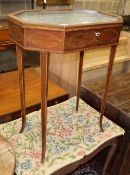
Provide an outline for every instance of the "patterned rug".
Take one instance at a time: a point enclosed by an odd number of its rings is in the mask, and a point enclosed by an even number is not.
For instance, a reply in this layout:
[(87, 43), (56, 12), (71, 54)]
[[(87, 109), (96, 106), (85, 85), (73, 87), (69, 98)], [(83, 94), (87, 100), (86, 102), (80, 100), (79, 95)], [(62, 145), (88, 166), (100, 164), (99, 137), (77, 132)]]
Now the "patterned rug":
[(102, 171), (102, 166), (100, 165), (99, 164), (96, 160), (93, 160), (81, 166), (71, 173), (68, 175), (101, 175)]
[[(120, 133), (124, 133), (124, 131), (116, 125), (111, 122), (111, 121), (104, 117), (104, 127), (108, 127), (106, 132), (100, 132), (98, 124), (99, 115), (97, 111), (96, 111), (81, 100), (80, 101), (80, 110), (76, 113), (75, 110), (76, 98), (74, 97), (60, 104), (55, 105), (48, 108), (47, 127), (47, 131), (48, 133), (47, 138), (47, 142), (45, 164), (41, 164), (41, 141), (41, 132), (40, 128), (41, 124), (41, 111), (36, 111), (27, 115), (26, 119), (26, 126), (24, 131), (22, 134), (18, 134), (21, 127), (21, 120), (19, 119), (1, 125), (0, 130), (3, 136), (10, 139), (9, 140), (12, 144), (15, 151), (17, 161), (15, 170), (18, 175), (36, 175), (42, 174), (47, 175), (52, 174), (56, 171), (69, 164), (83, 159), (85, 155), (89, 155), (96, 149), (95, 147), (97, 138), (98, 136), (100, 140), (100, 144), (102, 144), (102, 139), (105, 139), (111, 136), (117, 131)], [(90, 166), (92, 162), (88, 164), (81, 166), (69, 175), (83, 174), (94, 175), (101, 175), (102, 167), (98, 166), (93, 160), (94, 165)], [(104, 160), (106, 156), (103, 151), (102, 159), (98, 159), (95, 155), (96, 160), (100, 160), (101, 164), (99, 165), (104, 165)], [(90, 130), (85, 133), (83, 129), (90, 128), (94, 122), (94, 130)], [(96, 133), (96, 141), (90, 137), (90, 131), (93, 138)], [(73, 128), (73, 133), (68, 129), (65, 128)], [(84, 139), (81, 139), (83, 135), (88, 136)], [(66, 173), (70, 171), (67, 169)], [(87, 121), (87, 126), (85, 125)], [(80, 127), (80, 132), (78, 131)], [(90, 148), (92, 149), (90, 153)], [(73, 124), (72, 126), (69, 124)], [(56, 131), (56, 127), (58, 128)], [(70, 141), (75, 140), (72, 142)]]
[[(103, 164), (105, 161), (105, 159), (108, 153), (109, 149), (110, 148), (107, 148), (103, 150), (92, 159), (88, 162), (85, 164), (80, 166), (72, 172), (67, 175), (100, 175), (102, 174)], [(111, 175), (108, 171), (106, 175)]]
[[(100, 164), (99, 162), (98, 162), (94, 159), (89, 162), (79, 167), (75, 170), (69, 174), (67, 175), (101, 175), (102, 174), (102, 170), (103, 168)], [(109, 172), (105, 175), (111, 175)]]

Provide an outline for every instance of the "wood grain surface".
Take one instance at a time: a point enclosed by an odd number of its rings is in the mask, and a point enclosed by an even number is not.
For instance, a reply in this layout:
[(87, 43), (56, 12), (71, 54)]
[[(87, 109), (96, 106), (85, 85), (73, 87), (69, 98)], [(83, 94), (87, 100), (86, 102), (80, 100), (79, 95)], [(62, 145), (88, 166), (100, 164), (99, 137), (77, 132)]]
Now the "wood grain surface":
[[(113, 78), (112, 77), (109, 93), (108, 91), (108, 95), (107, 100), (111, 102), (114, 106), (118, 108), (122, 111), (128, 113), (126, 114), (130, 115), (130, 71), (129, 73), (125, 73), (117, 76)], [(104, 80), (100, 80), (90, 84), (84, 83), (84, 86), (88, 89), (92, 91), (93, 93), (97, 94), (101, 97), (103, 95), (104, 87)]]
[(0, 20), (0, 51), (10, 49), (8, 48), (12, 48), (16, 45), (11, 41), (10, 41), (9, 37), (8, 24), (7, 20)]
[[(13, 72), (1, 73), (0, 76), (0, 116), (5, 116), (3, 115), (10, 114), (16, 112), (20, 110), (20, 97), (19, 90), (18, 75), (18, 71), (11, 71)], [(26, 68), (25, 71), (25, 84), (26, 102), (26, 107), (30, 107), (36, 105), (36, 104), (40, 104), (41, 100), (40, 85), (40, 73), (35, 70), (36, 69), (30, 68)], [(57, 85), (51, 81), (49, 81), (48, 84), (49, 89), (48, 90), (48, 101), (50, 101), (64, 96), (68, 94), (63, 88), (61, 88)]]
[(14, 151), (11, 145), (6, 138), (4, 138), (1, 134), (0, 136), (0, 175), (14, 175), (15, 161), (15, 156)]

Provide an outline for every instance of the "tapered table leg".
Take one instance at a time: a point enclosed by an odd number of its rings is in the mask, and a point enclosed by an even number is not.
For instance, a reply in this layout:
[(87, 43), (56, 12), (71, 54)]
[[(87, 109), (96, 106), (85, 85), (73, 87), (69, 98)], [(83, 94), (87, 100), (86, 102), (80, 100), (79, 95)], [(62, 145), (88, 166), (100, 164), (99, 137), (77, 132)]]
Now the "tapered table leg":
[(50, 53), (48, 53), (48, 54), (47, 58), (48, 56), (47, 63), (47, 92), (46, 90), (47, 94), (47, 98), (48, 96), (48, 82), (49, 70), (49, 65), (50, 57)]
[(42, 149), (41, 162), (43, 163), (45, 159), (46, 143), (46, 131), (47, 115), (47, 94), (48, 78), (48, 67), (49, 53), (47, 53), (41, 52), (40, 54), (40, 58), (41, 74), (41, 125), (42, 141)]
[(22, 126), (20, 132), (20, 133), (23, 132), (25, 126), (26, 118), (25, 103), (25, 88), (24, 73), (24, 67), (22, 53), (22, 48), (17, 45), (16, 46), (17, 62), (18, 68), (19, 78), (20, 94), (21, 111), (22, 122)]
[(100, 121), (99, 122), (100, 126), (100, 130), (103, 131), (103, 129), (102, 122), (105, 108), (107, 95), (109, 88), (110, 82), (112, 71), (113, 64), (115, 56), (116, 48), (118, 46), (115, 45), (113, 46), (111, 46), (110, 55), (109, 59), (109, 63), (108, 68), (106, 81), (105, 86), (104, 93), (103, 94), (101, 107), (100, 114)]
[(76, 107), (76, 111), (78, 111), (79, 104), (80, 92), (81, 83), (82, 77), (82, 73), (83, 63), (84, 51), (81, 51), (80, 54), (79, 64), (78, 77), (77, 91), (76, 94), (77, 92), (76, 96), (77, 95)]

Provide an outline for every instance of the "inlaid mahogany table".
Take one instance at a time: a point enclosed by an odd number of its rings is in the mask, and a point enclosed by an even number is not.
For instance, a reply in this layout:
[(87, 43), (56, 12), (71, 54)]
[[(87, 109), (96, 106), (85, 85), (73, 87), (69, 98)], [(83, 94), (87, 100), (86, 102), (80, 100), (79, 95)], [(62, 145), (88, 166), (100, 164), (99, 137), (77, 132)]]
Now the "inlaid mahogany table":
[(117, 44), (118, 44), (120, 32), (122, 27), (122, 18), (120, 17), (105, 14), (94, 11), (82, 10), (61, 10), (57, 11), (51, 10), (26, 10), (24, 11), (20, 11), (9, 15), (9, 27), (10, 37), (12, 41), (16, 43), (17, 58), (19, 73), (19, 77), (21, 100), (21, 108), (22, 124), (21, 133), (24, 129), (26, 120), (25, 115), (25, 94), (24, 75), (23, 64), (22, 49), (38, 51), (40, 52), (41, 78), (41, 114), (42, 136), (42, 162), (45, 157), (46, 139), (46, 128), (47, 106), (47, 94), (48, 78), (48, 74), (49, 56), (50, 52), (57, 53), (63, 53), (80, 52), (79, 68), (77, 88), (77, 95), (76, 110), (78, 110), (79, 99), (80, 93), (80, 87), (82, 75), (83, 58), (85, 49), (89, 49), (95, 47), (100, 47), (106, 45), (111, 47), (106, 84), (103, 97), (100, 118), (100, 127), (103, 132), (102, 121), (106, 100), (109, 85), (115, 53)]
[(0, 175), (14, 175), (15, 163), (15, 154), (13, 149), (11, 145), (7, 139), (0, 134)]

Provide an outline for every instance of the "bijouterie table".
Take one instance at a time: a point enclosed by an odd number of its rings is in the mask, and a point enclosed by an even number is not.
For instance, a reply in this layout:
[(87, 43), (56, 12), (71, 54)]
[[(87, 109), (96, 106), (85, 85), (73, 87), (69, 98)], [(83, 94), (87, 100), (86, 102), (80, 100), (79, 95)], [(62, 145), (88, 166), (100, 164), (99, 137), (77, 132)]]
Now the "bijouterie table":
[(25, 94), (24, 75), (23, 62), (22, 51), (23, 49), (27, 50), (40, 51), (41, 81), (41, 110), (42, 144), (42, 162), (45, 158), (46, 140), (46, 130), (47, 108), (47, 95), (48, 79), (48, 75), (49, 57), (50, 53), (63, 53), (80, 52), (79, 67), (78, 79), (77, 88), (77, 93), (76, 110), (78, 110), (79, 99), (80, 93), (80, 87), (82, 75), (82, 71), (84, 52), (85, 49), (90, 49), (94, 47), (111, 46), (106, 84), (103, 97), (101, 110), (100, 117), (100, 125), (101, 131), (103, 131), (102, 122), (106, 99), (109, 85), (116, 48), (119, 40), (120, 33), (122, 26), (122, 18), (101, 13), (95, 11), (81, 10), (61, 10), (57, 11), (49, 10), (33, 10), (28, 11), (20, 11), (9, 15), (9, 27), (10, 37), (12, 41), (16, 43), (17, 58), (19, 73), (20, 94), (21, 100), (21, 108), (22, 124), (21, 133), (24, 129), (26, 120), (25, 115)]

